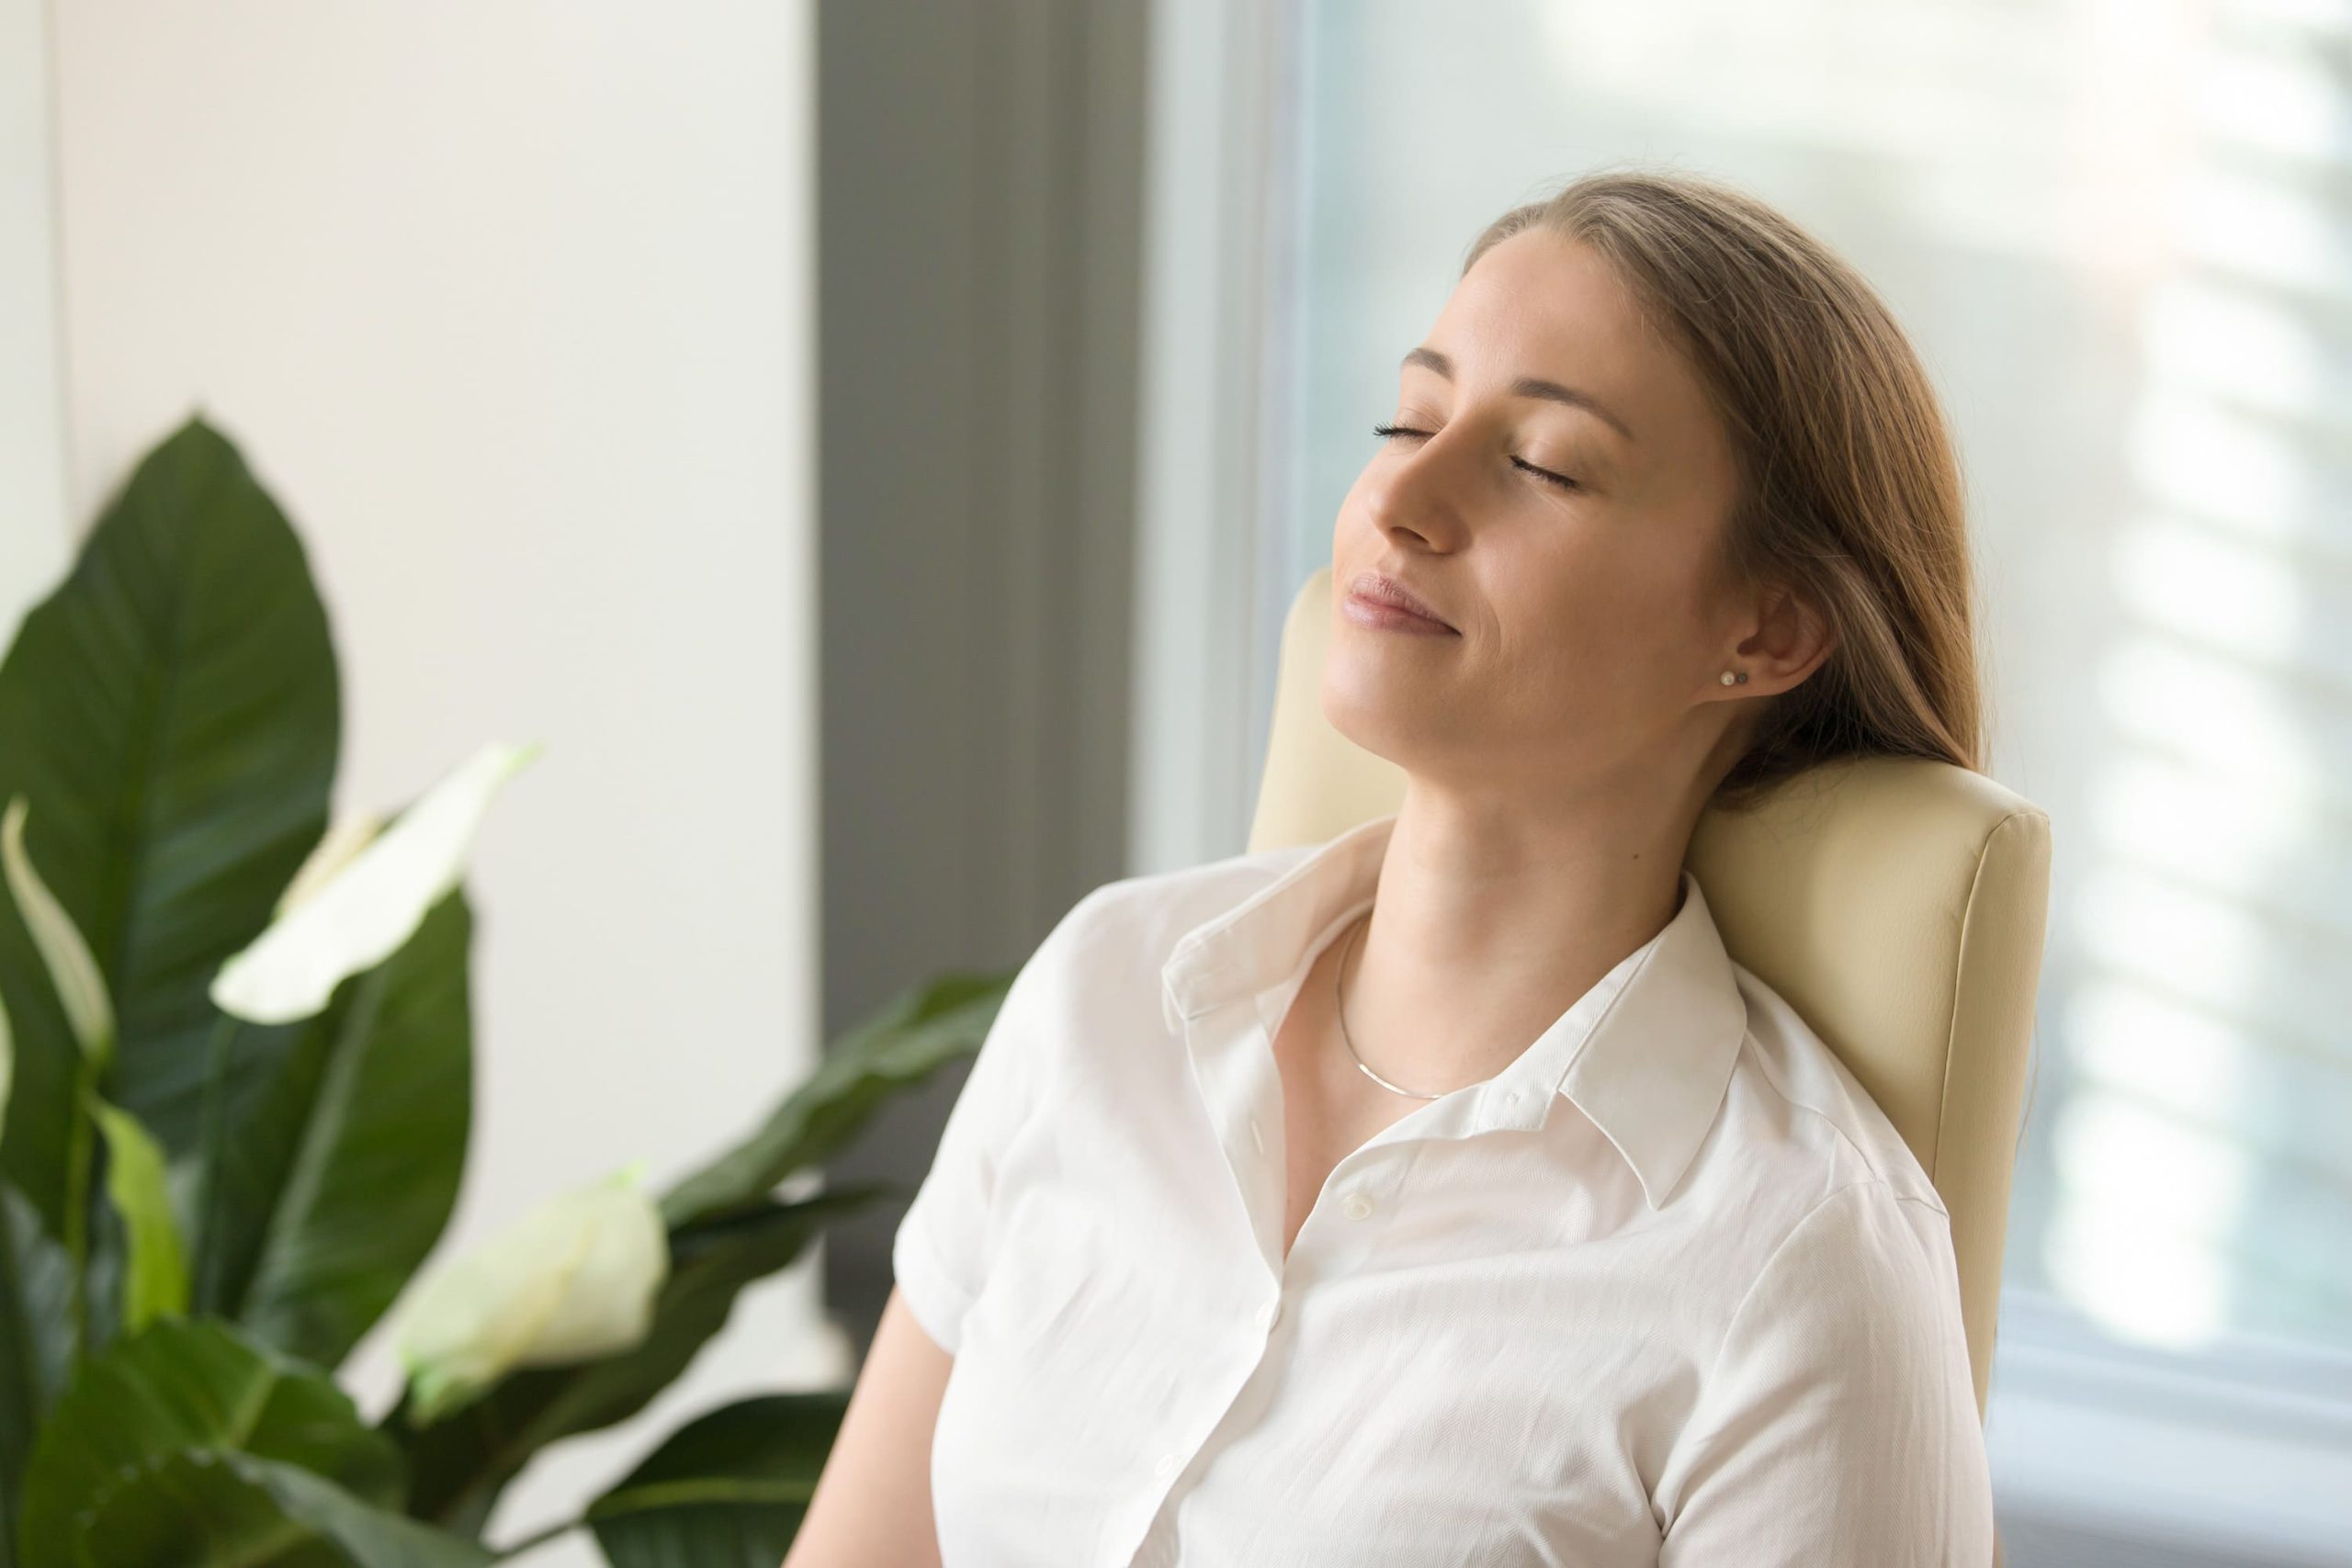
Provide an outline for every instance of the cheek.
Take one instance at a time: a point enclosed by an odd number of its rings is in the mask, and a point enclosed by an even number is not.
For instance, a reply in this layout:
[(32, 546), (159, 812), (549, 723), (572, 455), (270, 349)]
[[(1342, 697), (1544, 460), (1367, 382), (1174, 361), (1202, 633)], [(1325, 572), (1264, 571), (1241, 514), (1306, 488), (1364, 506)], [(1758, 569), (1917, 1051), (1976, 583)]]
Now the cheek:
[(1510, 604), (1510, 623), (1519, 633), (1534, 635), (1553, 646), (1577, 649), (1654, 645), (1681, 625), (1687, 616), (1687, 597), (1671, 565), (1650, 552), (1592, 530), (1567, 538), (1556, 548), (1526, 552), (1498, 572), (1495, 592)]
[(1536, 705), (1557, 711), (1562, 705), (1592, 713), (1652, 705), (1667, 689), (1685, 683), (1693, 637), (1690, 590), (1680, 574), (1650, 552), (1600, 547), (1589, 542), (1521, 561), (1518, 570), (1500, 572), (1491, 587), (1505, 675)]

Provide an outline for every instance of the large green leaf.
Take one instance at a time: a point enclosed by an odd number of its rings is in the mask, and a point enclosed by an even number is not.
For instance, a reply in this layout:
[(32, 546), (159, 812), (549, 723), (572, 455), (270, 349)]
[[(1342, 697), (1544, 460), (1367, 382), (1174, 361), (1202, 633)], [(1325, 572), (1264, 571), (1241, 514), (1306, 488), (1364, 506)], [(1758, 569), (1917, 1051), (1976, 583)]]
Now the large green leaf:
[(83, 1568), (482, 1568), (495, 1560), (486, 1549), (362, 1500), (300, 1465), (229, 1450), (194, 1450), (166, 1455), (142, 1465), (109, 1492), (85, 1525), (74, 1556), (56, 1560)]
[(906, 991), (836, 1043), (817, 1070), (801, 1082), (751, 1135), (673, 1187), (662, 1200), (663, 1215), (673, 1230), (761, 1205), (781, 1182), (801, 1169), (815, 1168), (854, 1139), (888, 1099), (957, 1056), (978, 1052), (1012, 982), (1012, 974), (958, 974), (947, 975)]
[(193, 1297), (195, 1309), (235, 1320), (266, 1343), (323, 1366), (335, 1367), (395, 1300), (437, 1243), (459, 1193), (471, 1119), (472, 1078), (469, 949), (473, 921), (462, 887), (442, 896), (410, 939), (381, 964), (342, 982), (322, 1014), (298, 1025), (236, 1024), (224, 1095), (224, 1141), (212, 1166)]
[(24, 1568), (70, 1563), (69, 1547), (118, 1488), (177, 1454), (194, 1450), (228, 1450), (287, 1462), (326, 1478), (364, 1502), (397, 1509), (405, 1493), (404, 1458), (390, 1438), (365, 1423), (352, 1403), (327, 1373), (249, 1339), (227, 1323), (168, 1315), (81, 1363), (40, 1429), (25, 1476), (19, 1539)]
[[(157, 446), (111, 500), (62, 585), (27, 615), (0, 670), (0, 800), (28, 799), (27, 845), (65, 912), (86, 939), (107, 981), (119, 1033), (112, 1074), (98, 1090), (139, 1119), (175, 1161), (198, 1147), (206, 1041), (216, 1015), (206, 992), (217, 966), (265, 926), (277, 896), (325, 827), (341, 723), (336, 667), (325, 616), (299, 539), (230, 441), (198, 417)], [(64, 1235), (68, 1136), (78, 1122), (74, 1070), (81, 1055), (40, 958), (14, 906), (0, 917), (0, 982), (15, 1022), (17, 1060), (0, 1163), (53, 1235)]]
[(841, 1389), (758, 1396), (707, 1413), (680, 1428), (586, 1512), (586, 1520), (613, 1568), (775, 1568), (794, 1540), (840, 1427), (851, 1391)]
[(799, 1201), (765, 1203), (755, 1210), (672, 1235), (672, 1269), (655, 1305), (652, 1326), (645, 1341), (631, 1350), (579, 1365), (521, 1370), (449, 1417), (418, 1431), (409, 1425), (413, 1407), (406, 1394), (384, 1417), (384, 1428), (407, 1442), (413, 1478), (409, 1512), (477, 1539), (503, 1487), (543, 1448), (565, 1437), (605, 1427), (630, 1417), (680, 1374), (725, 1323), (741, 1289), (791, 1264), (822, 1226), (884, 1199), (905, 1196), (898, 1184), (872, 1183), (828, 1191)]

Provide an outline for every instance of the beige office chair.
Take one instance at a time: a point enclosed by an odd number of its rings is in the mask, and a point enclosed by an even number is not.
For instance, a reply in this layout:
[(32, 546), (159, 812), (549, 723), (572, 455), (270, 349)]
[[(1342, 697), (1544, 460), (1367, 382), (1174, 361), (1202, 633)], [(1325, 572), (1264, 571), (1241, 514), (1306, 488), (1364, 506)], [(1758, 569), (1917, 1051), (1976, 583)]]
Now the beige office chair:
[[(1731, 955), (1789, 1001), (1876, 1100), (1932, 1178), (1950, 1214), (1980, 1418), (1988, 1391), (2009, 1191), (2046, 920), (2051, 837), (2047, 813), (1986, 777), (1952, 765), (1917, 760), (1873, 759), (1815, 768), (1748, 816), (1710, 812), (1699, 824), (1688, 859)], [(1331, 626), (1331, 571), (1325, 567), (1296, 595), (1285, 624), (1271, 739), (1250, 844), (1252, 852), (1325, 840), (1401, 805), (1403, 772), (1339, 736), (1322, 715), (1319, 682)]]

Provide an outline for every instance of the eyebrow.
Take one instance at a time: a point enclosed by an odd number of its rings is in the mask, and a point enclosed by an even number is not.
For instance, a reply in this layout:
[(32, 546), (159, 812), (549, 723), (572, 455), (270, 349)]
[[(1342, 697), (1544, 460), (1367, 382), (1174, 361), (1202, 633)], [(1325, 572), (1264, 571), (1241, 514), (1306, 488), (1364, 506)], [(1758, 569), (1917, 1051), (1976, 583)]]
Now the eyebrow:
[[(1630, 444), (1635, 439), (1630, 428), (1591, 395), (1544, 378), (1522, 376), (1511, 383), (1509, 391), (1517, 396), (1553, 400), (1590, 412), (1619, 432)], [(1425, 347), (1416, 347), (1405, 354), (1399, 368), (1419, 365), (1448, 379), (1454, 378), (1452, 361), (1441, 352)]]

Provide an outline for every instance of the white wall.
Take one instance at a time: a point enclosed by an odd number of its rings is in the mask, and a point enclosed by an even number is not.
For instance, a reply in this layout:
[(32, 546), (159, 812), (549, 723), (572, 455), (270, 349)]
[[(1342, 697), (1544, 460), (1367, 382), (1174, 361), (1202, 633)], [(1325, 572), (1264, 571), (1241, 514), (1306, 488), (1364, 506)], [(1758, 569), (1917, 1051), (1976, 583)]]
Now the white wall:
[(0, 649), (5, 649), (23, 612), (47, 593), (66, 563), (67, 545), (59, 376), (47, 15), (42, 0), (0, 0)]
[[(476, 857), (478, 1115), (467, 1184), (442, 1258), (547, 1195), (641, 1156), (662, 1181), (743, 1129), (817, 1061), (811, 8), (808, 4), (292, 0), (75, 0), (53, 18), (69, 509), (77, 534), (141, 452), (199, 406), (236, 441), (306, 538), (343, 658), (346, 730), (338, 806), (397, 804), (488, 738), (547, 742), (494, 807)], [(746, 1296), (729, 1332), (672, 1395), (619, 1433), (584, 1442), (523, 1479), (491, 1526), (497, 1541), (567, 1514), (684, 1415), (745, 1392), (846, 1375), (839, 1344), (812, 1327), (816, 1282), (808, 1261)], [(360, 1348), (346, 1382), (372, 1413), (396, 1388), (386, 1324)], [(529, 1557), (535, 1565), (595, 1561), (578, 1536)]]

